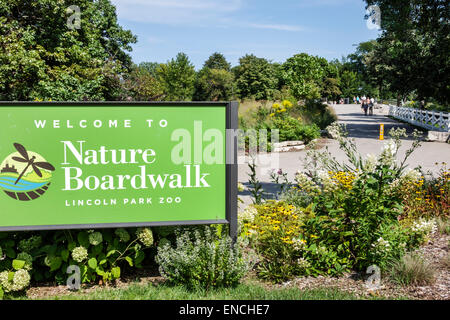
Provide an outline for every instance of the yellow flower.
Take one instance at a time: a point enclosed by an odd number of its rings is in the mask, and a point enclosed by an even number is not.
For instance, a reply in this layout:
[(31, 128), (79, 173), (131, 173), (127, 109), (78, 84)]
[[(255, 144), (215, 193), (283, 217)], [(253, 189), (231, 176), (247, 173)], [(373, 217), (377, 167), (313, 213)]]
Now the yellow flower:
[(274, 113), (272, 113), (268, 116), (271, 117), (272, 117), (276, 114)]
[(293, 104), (288, 100), (284, 100), (282, 103), (283, 106), (287, 108), (289, 108), (293, 107)]
[(280, 108), (280, 104), (276, 103), (274, 103), (272, 107), (274, 108), (272, 109), (276, 109)]

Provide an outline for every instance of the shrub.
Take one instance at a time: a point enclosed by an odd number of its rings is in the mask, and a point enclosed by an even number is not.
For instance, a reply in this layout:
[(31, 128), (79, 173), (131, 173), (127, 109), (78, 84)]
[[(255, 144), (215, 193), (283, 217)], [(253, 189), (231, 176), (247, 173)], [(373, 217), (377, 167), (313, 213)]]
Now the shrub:
[[(307, 242), (310, 246), (314, 244), (316, 248), (326, 248), (336, 267), (329, 268), (327, 259), (323, 264), (317, 263), (316, 272), (338, 273), (348, 268), (364, 269), (374, 264), (384, 268), (389, 260), (399, 258), (406, 249), (418, 246), (423, 239), (418, 239), (428, 233), (401, 226), (398, 219), (402, 212), (400, 186), (418, 181), (421, 174), (414, 170), (405, 172), (405, 166), (396, 164), (395, 159), (401, 144), (400, 137), (406, 134), (403, 130), (392, 130), (390, 135), (395, 138), (386, 142), (380, 157), (370, 156), (365, 159), (359, 154), (353, 141), (345, 137), (345, 131), (338, 125), (327, 128), (332, 136), (336, 138), (348, 158), (348, 163), (339, 163), (328, 153), (315, 150), (308, 151), (307, 172), (299, 172), (296, 176), (297, 185), (284, 195), (286, 200), (305, 205), (311, 203), (315, 216), (304, 221), (303, 234), (316, 236), (313, 241)], [(406, 154), (408, 156), (420, 145), (416, 140)], [(317, 262), (321, 257), (316, 257)]]
[(390, 264), (390, 268), (389, 275), (391, 280), (396, 283), (403, 286), (414, 285), (423, 285), (432, 284), (435, 280), (435, 269), (425, 260), (421, 256), (417, 254), (412, 253), (408, 253), (398, 260), (395, 261)]
[(5, 292), (19, 291), (24, 289), (30, 281), (54, 281), (60, 284), (65, 283), (68, 276), (66, 271), (69, 265), (77, 265), (80, 269), (82, 283), (94, 282), (100, 280), (107, 282), (119, 278), (123, 269), (130, 268), (140, 268), (146, 256), (146, 251), (153, 243), (152, 231), (148, 228), (138, 229), (121, 229), (95, 230), (76, 230), (31, 232), (0, 232), (0, 272), (3, 276), (1, 286)]
[(308, 101), (304, 106), (300, 106), (297, 108), (300, 112), (300, 115), (304, 122), (308, 124), (316, 124), (320, 129), (324, 129), (328, 126), (332, 124), (333, 122), (337, 121), (337, 117), (335, 113), (332, 108), (327, 105), (320, 102)]
[(200, 230), (190, 231), (188, 230), (177, 234), (176, 244), (174, 248), (168, 243), (158, 247), (158, 252), (155, 260), (159, 265), (159, 271), (169, 284), (178, 285), (183, 285), (189, 288), (193, 289), (201, 287), (206, 289), (227, 286), (232, 286), (237, 285), (246, 272), (248, 267), (246, 262), (243, 258), (239, 243), (233, 245), (230, 237), (223, 234), (217, 236), (210, 227), (206, 227), (202, 233)]
[(303, 124), (298, 120), (289, 116), (285, 118), (277, 118), (273, 120), (273, 124), (271, 129), (279, 129), (279, 138), (280, 142), (285, 141), (296, 140), (300, 140), (308, 143), (316, 138), (320, 137), (320, 130), (315, 124), (311, 125), (307, 125)]

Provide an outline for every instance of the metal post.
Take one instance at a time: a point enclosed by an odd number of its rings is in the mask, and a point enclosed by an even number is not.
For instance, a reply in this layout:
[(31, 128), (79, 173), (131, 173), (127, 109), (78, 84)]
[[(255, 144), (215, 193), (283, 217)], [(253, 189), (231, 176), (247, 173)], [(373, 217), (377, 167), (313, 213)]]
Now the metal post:
[[(232, 155), (232, 159), (228, 159), (230, 161), (226, 164), (227, 178), (227, 218), (229, 225), (229, 234), (234, 244), (237, 239), (238, 233), (237, 200), (238, 202), (237, 194), (238, 174), (237, 151), (237, 134), (227, 134), (227, 144), (226, 148), (228, 153)], [(229, 102), (227, 109), (227, 130), (238, 130), (238, 110), (239, 102)]]

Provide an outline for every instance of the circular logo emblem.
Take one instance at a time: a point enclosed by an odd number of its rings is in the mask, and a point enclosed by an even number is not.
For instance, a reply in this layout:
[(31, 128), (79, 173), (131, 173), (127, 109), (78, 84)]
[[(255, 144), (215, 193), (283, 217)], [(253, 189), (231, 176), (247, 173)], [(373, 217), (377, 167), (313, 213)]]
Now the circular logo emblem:
[(0, 166), (0, 186), (7, 195), (14, 199), (22, 201), (27, 201), (34, 200), (42, 196), (48, 190), (52, 176), (52, 172), (56, 169), (39, 154), (35, 152), (27, 150), (24, 146), (18, 143), (14, 143), (14, 148), (17, 150), (4, 159)]

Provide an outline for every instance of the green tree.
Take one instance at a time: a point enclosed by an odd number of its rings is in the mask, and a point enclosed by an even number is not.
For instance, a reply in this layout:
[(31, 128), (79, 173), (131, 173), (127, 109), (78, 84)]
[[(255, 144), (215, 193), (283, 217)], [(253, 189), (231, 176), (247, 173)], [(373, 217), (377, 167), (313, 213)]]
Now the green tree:
[(297, 99), (313, 99), (320, 98), (320, 87), (326, 73), (326, 68), (327, 62), (325, 59), (309, 55), (305, 53), (301, 53), (290, 58), (282, 65), (282, 77), (285, 84), (289, 86), (292, 93)]
[(450, 100), (450, 60), (448, 52), (450, 51), (450, 12), (447, 0), (411, 0), (401, 1), (379, 0), (365, 0), (367, 5), (378, 5), (382, 14), (381, 23), (382, 34), (377, 40), (375, 51), (368, 65), (371, 71), (377, 75), (378, 79), (386, 79), (392, 91), (396, 92), (399, 100), (405, 98), (408, 94), (415, 92), (419, 99), (433, 98), (444, 104), (448, 104)]
[(138, 66), (140, 70), (144, 70), (146, 71), (152, 76), (156, 78), (157, 76), (157, 70), (159, 66), (159, 63), (155, 62), (141, 62)]
[(195, 79), (196, 75), (194, 67), (185, 53), (178, 53), (175, 59), (172, 59), (165, 64), (161, 64), (157, 69), (158, 80), (162, 83), (166, 101), (189, 101), (193, 99)]
[(223, 54), (216, 52), (215, 52), (206, 60), (203, 67), (205, 68), (214, 69), (222, 69), (228, 71), (232, 70), (231, 69), (231, 64), (228, 62)]
[(214, 69), (204, 68), (198, 73), (195, 88), (194, 101), (221, 101), (230, 100), (233, 94), (234, 78), (233, 74), (227, 70), (221, 69)]
[(254, 55), (246, 55), (240, 58), (239, 65), (234, 68), (233, 69), (235, 75), (237, 91), (240, 98), (252, 98), (260, 100), (266, 100), (271, 99), (278, 86), (277, 74), (276, 73), (276, 67), (267, 60), (263, 58), (259, 58)]
[(79, 6), (81, 13), (81, 28), (68, 28), (67, 21), (70, 15), (66, 10), (68, 6), (66, 2), (57, 0), (35, 1), (16, 0), (14, 1), (0, 0), (0, 100), (32, 100), (36, 98), (47, 100), (116, 100), (122, 93), (121, 78), (131, 65), (131, 59), (127, 52), (132, 50), (130, 44), (136, 43), (136, 37), (129, 31), (125, 30), (118, 24), (115, 8), (108, 0), (74, 0), (69, 4)]
[(360, 85), (360, 81), (358, 80), (358, 76), (356, 72), (350, 71), (344, 71), (340, 79), (340, 89), (342, 93), (342, 96), (347, 97), (349, 98), (360, 94), (359, 85)]
[(124, 92), (126, 100), (132, 99), (138, 101), (151, 101), (160, 100), (164, 97), (162, 85), (155, 77), (152, 73), (152, 70), (149, 70), (148, 65), (144, 64), (139, 64), (139, 66), (133, 65), (129, 74), (125, 75), (123, 82)]

